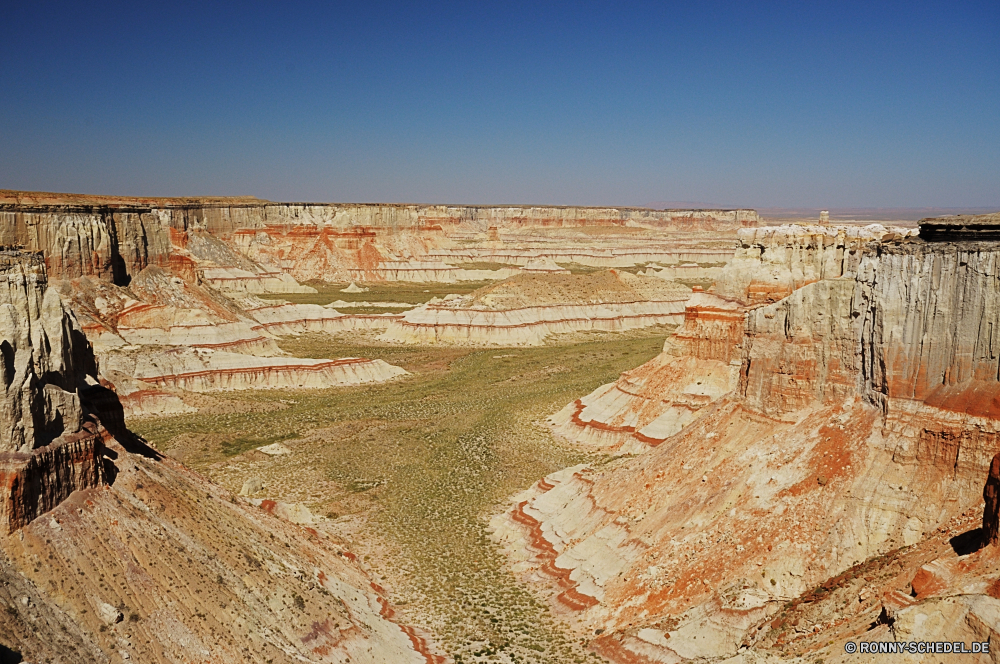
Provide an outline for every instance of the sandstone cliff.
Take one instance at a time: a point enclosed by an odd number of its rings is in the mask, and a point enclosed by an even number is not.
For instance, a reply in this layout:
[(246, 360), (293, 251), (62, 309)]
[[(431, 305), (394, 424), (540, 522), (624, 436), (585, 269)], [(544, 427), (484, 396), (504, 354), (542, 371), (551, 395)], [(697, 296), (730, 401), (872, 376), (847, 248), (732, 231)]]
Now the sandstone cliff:
[[(992, 329), (1000, 320), (995, 294), (1000, 292), (997, 246), (989, 242), (931, 243), (885, 229), (788, 228), (741, 231), (737, 256), (718, 281), (716, 291), (745, 322), (741, 326), (719, 325), (691, 346), (691, 356), (738, 357), (739, 371), (686, 420), (670, 412), (690, 381), (713, 375), (710, 363), (683, 372), (683, 364), (666, 355), (572, 405), (555, 418), (557, 430), (581, 442), (633, 450), (662, 413), (671, 421), (665, 438), (650, 437), (656, 446), (639, 457), (596, 469), (584, 466), (555, 473), (515, 500), (512, 510), (494, 519), (495, 535), (521, 575), (545, 588), (554, 605), (579, 616), (582, 631), (602, 630), (594, 646), (613, 661), (672, 661), (735, 655), (742, 645), (770, 647), (793, 638), (779, 627), (760, 631), (784, 603), (865, 562), (908, 546), (931, 554), (927, 538), (947, 528), (954, 535), (968, 509), (976, 509), (997, 443), (998, 352)], [(884, 606), (875, 592), (856, 600), (856, 613), (874, 621)], [(982, 623), (985, 608), (954, 607), (955, 619)], [(817, 630), (858, 629), (853, 613)], [(675, 350), (688, 343), (697, 327), (684, 322), (685, 338), (667, 344)], [(929, 608), (908, 610), (911, 624)]]
[[(0, 191), (0, 244), (44, 252), (52, 278), (74, 278), (91, 274), (123, 286), (148, 264), (171, 268), (178, 274), (186, 271), (222, 288), (251, 292), (290, 292), (302, 288), (295, 280), (454, 280), (454, 267), (433, 263), (433, 252), (455, 249), (447, 234), (479, 234), (520, 229), (617, 228), (672, 229), (687, 232), (727, 230), (756, 226), (759, 220), (754, 210), (654, 210), (635, 208), (274, 203), (252, 199), (156, 199), (103, 197)], [(676, 245), (665, 254), (663, 249), (638, 248), (594, 253), (585, 249), (550, 258), (614, 268), (676, 256)], [(523, 264), (540, 254), (528, 251), (512, 264)], [(470, 255), (465, 258), (470, 261), (495, 259)]]
[(87, 341), (72, 314), (64, 308), (58, 294), (47, 287), (47, 278), (41, 258), (33, 254), (2, 252), (0, 258), (0, 353), (2, 357), (3, 402), (0, 406), (0, 452), (27, 452), (47, 444), (62, 435), (75, 433), (82, 426), (83, 410), (80, 402), (79, 389), (96, 383), (96, 367)]
[(582, 445), (627, 453), (640, 451), (659, 444), (694, 419), (702, 409), (734, 389), (738, 380), (745, 311), (738, 304), (698, 290), (686, 301), (683, 324), (666, 340), (663, 352), (645, 365), (623, 374), (618, 381), (606, 385), (568, 405), (549, 420), (557, 434)]
[[(442, 662), (415, 630), (391, 622), (392, 608), (343, 545), (316, 531), (288, 524), (219, 490), (185, 468), (155, 453), (124, 429), (120, 405), (110, 392), (97, 383), (97, 368), (90, 344), (54, 289), (48, 288), (44, 264), (36, 254), (3, 252), (0, 297), (4, 396), (0, 464), (0, 599), (5, 609), (0, 618), (5, 643), (31, 661), (156, 662), (205, 661), (234, 662), (420, 662)], [(361, 374), (400, 371), (378, 362), (351, 360), (332, 363), (312, 362), (307, 370)], [(174, 374), (168, 380), (198, 380), (194, 375)], [(128, 373), (148, 379), (139, 366)], [(353, 382), (353, 378), (333, 377), (333, 381)]]

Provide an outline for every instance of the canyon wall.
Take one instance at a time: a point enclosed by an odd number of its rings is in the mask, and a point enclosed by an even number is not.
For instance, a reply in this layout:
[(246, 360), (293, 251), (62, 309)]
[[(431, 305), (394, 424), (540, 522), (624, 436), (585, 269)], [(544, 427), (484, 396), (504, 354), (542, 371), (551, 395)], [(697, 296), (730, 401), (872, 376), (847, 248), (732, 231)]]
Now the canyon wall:
[[(926, 242), (897, 229), (784, 228), (741, 231), (736, 257), (719, 278), (713, 295), (690, 305), (684, 325), (658, 358), (569, 406), (551, 420), (557, 432), (581, 444), (644, 454), (608, 465), (575, 467), (549, 476), (515, 499), (511, 509), (493, 520), (495, 536), (519, 574), (544, 592), (556, 609), (577, 616), (582, 634), (601, 631), (593, 647), (613, 661), (669, 662), (736, 655), (742, 645), (769, 647), (812, 634), (840, 634), (869, 615), (864, 632), (887, 603), (878, 592), (864, 593), (849, 613), (841, 606), (831, 622), (798, 631), (772, 616), (794, 598), (838, 575), (898, 550), (932, 551), (931, 539), (941, 532), (954, 533), (981, 504), (982, 487), (998, 443), (1000, 354), (993, 330), (1000, 320), (995, 293), (1000, 292), (1000, 246), (991, 242)], [(699, 383), (717, 386), (693, 410), (686, 394)], [(703, 327), (695, 312), (707, 305), (730, 313)], [(985, 592), (986, 585), (942, 584), (954, 592)], [(737, 368), (723, 380), (726, 357)], [(658, 417), (668, 423), (655, 436)], [(689, 413), (678, 415), (678, 400)]]
[(48, 286), (44, 263), (38, 254), (3, 250), (0, 254), (0, 352), (2, 356), (3, 399), (0, 410), (0, 528), (12, 532), (59, 503), (75, 490), (96, 486), (102, 479), (104, 441), (108, 434), (96, 416), (94, 405), (81, 398), (97, 385), (97, 368), (90, 345), (71, 312), (64, 307), (58, 294)]
[[(567, 228), (639, 228), (691, 231), (733, 230), (758, 224), (754, 210), (654, 210), (638, 208), (603, 208), (524, 206), (470, 206), (375, 204), (286, 204), (247, 199), (140, 199), (0, 191), (0, 244), (44, 252), (51, 277), (72, 279), (90, 274), (122, 286), (149, 264), (194, 273), (216, 284), (257, 293), (297, 288), (284, 274), (298, 280), (383, 279), (411, 278), (423, 272), (421, 279), (450, 279), (443, 267), (396, 265), (394, 261), (415, 259), (450, 246), (446, 233), (497, 233), (503, 230)], [(214, 238), (244, 254), (244, 259), (217, 255), (208, 265), (189, 240)], [(625, 264), (611, 260), (605, 267), (632, 265), (644, 257), (636, 254)], [(251, 276), (231, 272), (234, 267), (250, 272)], [(655, 251), (645, 259), (663, 258)]]
[(699, 287), (686, 302), (682, 324), (665, 342), (663, 352), (642, 366), (624, 373), (617, 381), (603, 386), (570, 404), (548, 419), (556, 434), (587, 447), (627, 453), (639, 452), (659, 444), (694, 419), (701, 410), (735, 388), (739, 373), (745, 311), (739, 304), (704, 292)]
[[(0, 599), (5, 607), (0, 622), (4, 635), (3, 659), (15, 650), (29, 661), (158, 662), (197, 661), (242, 662), (383, 662), (444, 663), (415, 628), (393, 622), (394, 609), (342, 542), (314, 529), (281, 521), (267, 510), (237, 499), (172, 460), (162, 457), (125, 429), (121, 406), (113, 393), (99, 383), (95, 356), (82, 328), (47, 277), (44, 259), (35, 253), (4, 250), (0, 252), (0, 314), (3, 396), (0, 412)], [(295, 366), (305, 364), (305, 373), (330, 374), (320, 384), (383, 380), (403, 372), (382, 362), (356, 359), (333, 361), (277, 359), (283, 381), (296, 381)], [(95, 272), (59, 285), (94, 308), (121, 313), (104, 296), (130, 297), (92, 262)], [(148, 306), (175, 307), (194, 296), (160, 267), (148, 265), (133, 279), (136, 291), (164, 299)], [(131, 345), (117, 360), (138, 353), (137, 365), (117, 368), (135, 378), (173, 382), (206, 380), (192, 372), (150, 377), (140, 364), (153, 356)], [(187, 349), (187, 354), (226, 354), (234, 364), (231, 381), (247, 361), (266, 359), (243, 354)], [(221, 299), (211, 297), (202, 310), (221, 318), (238, 318)], [(118, 325), (124, 319), (118, 315), (104, 317)]]
[(71, 312), (67, 310), (56, 292), (48, 288), (44, 264), (38, 255), (15, 252), (1, 252), (0, 257), (0, 354), (2, 361), (3, 400), (0, 406), (0, 452), (17, 452), (30, 453), (32, 449), (45, 445), (62, 435), (76, 432), (82, 424), (84, 414), (78, 392), (80, 387), (96, 383), (97, 372), (89, 344)]

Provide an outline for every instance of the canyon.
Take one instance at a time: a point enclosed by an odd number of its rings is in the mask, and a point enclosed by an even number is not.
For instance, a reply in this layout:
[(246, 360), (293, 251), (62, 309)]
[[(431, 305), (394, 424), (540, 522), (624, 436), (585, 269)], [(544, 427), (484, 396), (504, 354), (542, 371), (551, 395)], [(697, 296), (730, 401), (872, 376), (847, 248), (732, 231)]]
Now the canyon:
[(4, 391), (2, 473), (4, 644), (32, 661), (611, 662), (859, 662), (844, 650), (845, 641), (989, 641), (990, 652), (967, 661), (993, 661), (1000, 651), (1000, 559), (997, 555), (1000, 417), (1000, 219), (995, 215), (925, 219), (917, 227), (767, 223), (751, 210), (277, 203), (250, 198), (152, 199), (0, 191), (0, 267), (8, 285), (0, 294)]

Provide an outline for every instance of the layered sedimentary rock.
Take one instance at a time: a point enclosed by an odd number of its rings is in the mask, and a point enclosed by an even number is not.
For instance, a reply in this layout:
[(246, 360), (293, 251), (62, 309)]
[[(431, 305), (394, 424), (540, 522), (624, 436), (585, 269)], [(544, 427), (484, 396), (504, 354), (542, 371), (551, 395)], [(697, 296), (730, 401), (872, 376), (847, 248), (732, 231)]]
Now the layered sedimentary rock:
[(707, 267), (701, 266), (696, 263), (685, 263), (677, 266), (671, 266), (659, 268), (651, 267), (640, 273), (646, 276), (655, 276), (669, 280), (690, 281), (713, 281), (723, 274), (724, 268), (720, 266), (713, 266)]
[(549, 420), (557, 434), (582, 445), (623, 452), (635, 452), (657, 445), (694, 419), (703, 408), (734, 389), (739, 375), (740, 344), (742, 343), (745, 311), (740, 305), (699, 290), (693, 293), (685, 306), (684, 322), (665, 343), (663, 352), (651, 361), (622, 375), (618, 381), (606, 385), (568, 405)]
[[(341, 313), (336, 309), (337, 303), (325, 306), (305, 304), (293, 304), (285, 302), (243, 300), (244, 311), (256, 321), (261, 329), (275, 335), (293, 335), (308, 332), (324, 332), (333, 333), (357, 330), (385, 329), (394, 321), (401, 319), (402, 314), (359, 314)], [(404, 304), (401, 306), (412, 308), (413, 305)], [(382, 302), (377, 306), (385, 306)], [(374, 307), (371, 303), (364, 303)]]
[[(717, 329), (707, 349), (728, 349), (740, 363), (733, 391), (705, 406), (682, 428), (639, 457), (597, 469), (581, 466), (556, 473), (516, 499), (510, 511), (494, 519), (495, 536), (522, 576), (544, 587), (555, 607), (578, 614), (582, 631), (603, 630), (594, 648), (614, 661), (675, 661), (735, 655), (741, 646), (767, 647), (792, 638), (781, 621), (761, 632), (784, 603), (876, 556), (922, 542), (940, 527), (952, 528), (977, 503), (996, 447), (999, 419), (992, 404), (1000, 385), (993, 329), (1000, 320), (996, 295), (1000, 290), (999, 247), (992, 243), (928, 243), (891, 230), (790, 229), (742, 232), (738, 257), (719, 279), (716, 292), (747, 318), (738, 342)], [(609, 421), (620, 427), (614, 438), (595, 441), (611, 447), (642, 428), (641, 414), (656, 402), (655, 395), (629, 386), (629, 373), (620, 382), (585, 398), (556, 418), (558, 428), (582, 439)], [(954, 609), (956, 618), (995, 631), (1000, 622), (965, 604)], [(869, 626), (883, 608), (877, 596), (865, 595), (856, 605)], [(679, 374), (659, 387), (664, 405), (696, 374)], [(646, 383), (665, 362), (635, 371)], [(900, 610), (913, 624), (928, 608)], [(851, 616), (817, 627), (835, 633)]]
[(44, 265), (39, 255), (5, 250), (0, 255), (0, 354), (2, 374), (3, 397), (0, 412), (0, 529), (13, 531), (25, 525), (42, 512), (52, 508), (75, 490), (98, 485), (102, 478), (104, 442), (109, 435), (95, 415), (93, 404), (85, 396), (97, 387), (97, 370), (91, 347), (72, 314), (64, 308), (58, 294), (48, 286)]
[[(626, 268), (640, 264), (675, 265), (681, 263), (723, 263), (732, 258), (733, 253), (729, 242), (718, 240), (736, 233), (732, 231), (715, 233), (687, 234), (681, 237), (652, 234), (637, 238), (630, 235), (604, 234), (595, 236), (568, 230), (559, 236), (552, 233), (534, 236), (520, 235), (506, 237), (505, 242), (485, 243), (469, 246), (471, 240), (482, 240), (475, 235), (458, 247), (429, 250), (428, 256), (447, 262), (489, 262), (523, 267), (538, 261), (550, 261), (560, 264), (575, 264), (593, 268)], [(460, 238), (456, 232), (449, 237)]]
[(954, 216), (924, 219), (920, 221), (920, 236), (928, 241), (961, 241), (965, 240), (980, 241), (990, 240), (995, 241), (1000, 240), (1000, 213), (978, 215), (958, 215)]
[(0, 567), (0, 596), (9, 608), (0, 619), (5, 642), (29, 661), (134, 662), (153, 663), (208, 661), (231, 664), (292, 662), (441, 663), (443, 658), (433, 653), (422, 633), (392, 621), (393, 608), (344, 543), (326, 535), (321, 526), (300, 526), (278, 518), (269, 500), (257, 507), (231, 495), (169, 459), (155, 460), (117, 448), (117, 476), (113, 485), (78, 491), (50, 512), (2, 542), (4, 559)]
[(127, 288), (90, 276), (58, 282), (59, 290), (81, 316), (84, 331), (93, 340), (104, 377), (115, 387), (128, 417), (191, 411), (177, 390), (199, 391), (301, 387), (328, 387), (390, 378), (404, 372), (377, 363), (339, 362), (332, 360), (294, 360), (284, 357), (275, 340), (276, 336), (318, 331), (333, 332), (364, 329), (385, 329), (394, 315), (343, 314), (331, 308), (261, 300), (250, 294), (230, 292), (230, 298), (203, 284), (188, 281), (161, 267), (148, 266), (135, 275)]
[[(782, 388), (794, 393), (822, 373), (820, 384), (825, 386), (826, 373), (838, 371), (838, 357), (828, 357), (824, 339), (811, 339), (811, 325), (847, 321), (863, 248), (876, 241), (907, 237), (911, 232), (899, 228), (889, 231), (880, 226), (839, 228), (835, 227), (786, 225), (779, 227), (740, 230), (733, 262), (721, 268), (712, 268), (716, 283), (711, 293), (696, 292), (686, 306), (685, 321), (657, 358), (569, 405), (550, 419), (558, 434), (581, 444), (626, 452), (641, 451), (675, 433), (702, 408), (736, 388), (737, 368), (742, 358), (745, 321), (755, 329), (791, 327), (802, 343), (786, 348), (783, 337), (770, 347), (763, 338), (759, 338), (756, 349), (745, 349), (753, 355), (753, 381), (767, 381), (768, 386), (750, 385), (746, 390), (762, 392), (765, 399), (782, 399)], [(794, 293), (796, 298), (811, 297), (810, 303), (789, 298), (778, 311), (752, 309)], [(827, 283), (822, 289), (798, 292), (803, 286), (818, 282)], [(839, 303), (832, 312), (825, 312), (828, 303)], [(751, 330), (748, 338), (765, 337)], [(664, 270), (645, 271), (663, 277)], [(819, 321), (808, 320), (818, 311)], [(838, 344), (853, 343), (840, 337)]]
[(332, 360), (280, 357), (261, 358), (239, 353), (201, 349), (175, 348), (155, 354), (122, 352), (109, 355), (102, 369), (110, 375), (122, 374), (151, 385), (171, 387), (196, 392), (278, 388), (318, 388), (386, 381), (407, 374), (405, 370), (382, 361), (359, 358), (343, 358)]
[[(0, 619), (6, 660), (14, 650), (30, 661), (147, 662), (205, 661), (236, 662), (442, 662), (416, 630), (391, 622), (392, 608), (343, 545), (314, 530), (282, 522), (264, 510), (240, 502), (188, 470), (150, 450), (124, 428), (120, 405), (112, 393), (98, 383), (96, 361), (86, 337), (54, 288), (49, 288), (43, 260), (33, 253), (5, 251), (0, 256), (0, 323), (4, 398), (0, 416), (4, 436), (0, 448), (0, 524), (6, 536), (0, 538), (0, 599), (6, 608)], [(388, 370), (378, 363), (344, 361), (340, 371), (362, 373)], [(310, 372), (339, 371), (319, 361), (305, 361)], [(146, 378), (137, 362), (129, 374)], [(249, 355), (224, 353), (245, 362)]]
[[(282, 204), (251, 199), (153, 199), (96, 197), (2, 191), (0, 195), (0, 244), (44, 252), (52, 277), (69, 279), (91, 275), (125, 286), (133, 275), (150, 264), (198, 274), (214, 287), (243, 292), (293, 292), (303, 288), (294, 280), (443, 280), (487, 278), (456, 274), (454, 266), (435, 263), (435, 250), (454, 260), (494, 260), (451, 251), (458, 246), (450, 239), (491, 232), (499, 239), (501, 231), (532, 229), (669, 229), (690, 233), (735, 229), (756, 225), (759, 219), (753, 210), (653, 210), (637, 208), (319, 204)], [(648, 245), (594, 253), (586, 248), (548, 256), (554, 260), (617, 268), (679, 256), (676, 249), (650, 249)], [(514, 259), (497, 261), (520, 265), (542, 255), (514, 247)], [(219, 250), (226, 244), (235, 256)]]
[(15, 252), (1, 252), (0, 257), (0, 357), (2, 361), (3, 400), (0, 409), (0, 452), (30, 452), (33, 448), (45, 445), (63, 434), (76, 432), (83, 423), (83, 411), (78, 393), (80, 388), (96, 382), (96, 368), (88, 343), (72, 315), (63, 306), (57, 293), (48, 288), (44, 266), (39, 256)]
[[(102, 283), (76, 284), (69, 292), (84, 300), (80, 308), (91, 320), (91, 327), (104, 326), (128, 345), (185, 346), (251, 352), (262, 355), (274, 355), (280, 352), (272, 339), (264, 333), (259, 323), (232, 302), (201, 286), (185, 280), (157, 267), (149, 267), (138, 273), (126, 291)], [(99, 347), (118, 345), (102, 335), (95, 340)], [(93, 308), (87, 306), (87, 296), (92, 296)]]
[(524, 274), (478, 290), (468, 296), (447, 298), (413, 309), (391, 323), (381, 340), (408, 343), (448, 343), (494, 345), (540, 345), (549, 335), (588, 330), (625, 330), (660, 324), (674, 324), (680, 321), (689, 290), (681, 285), (615, 271), (609, 271), (590, 275), (546, 274)]
[(722, 297), (750, 305), (774, 302), (788, 296), (795, 290), (815, 281), (851, 276), (856, 272), (865, 246), (872, 241), (890, 241), (912, 235), (916, 231), (897, 228), (887, 229), (879, 225), (864, 227), (849, 227), (784, 225), (785, 226), (738, 230), (737, 247), (731, 261), (716, 279), (716, 293)]

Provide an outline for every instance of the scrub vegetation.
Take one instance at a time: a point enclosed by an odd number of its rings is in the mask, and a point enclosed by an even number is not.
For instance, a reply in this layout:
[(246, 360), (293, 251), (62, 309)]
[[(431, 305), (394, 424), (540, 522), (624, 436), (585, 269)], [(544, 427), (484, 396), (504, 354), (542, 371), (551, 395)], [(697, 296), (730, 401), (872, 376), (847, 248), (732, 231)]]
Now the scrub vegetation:
[[(236, 492), (249, 473), (263, 477), (266, 497), (306, 503), (316, 514), (328, 516), (331, 526), (356, 524), (349, 536), (353, 550), (387, 590), (401, 621), (426, 628), (456, 662), (585, 662), (599, 659), (579, 641), (570, 638), (557, 619), (512, 575), (488, 534), (488, 520), (511, 495), (556, 470), (587, 460), (588, 456), (554, 439), (540, 422), (566, 404), (658, 354), (670, 330), (661, 326), (622, 334), (596, 333), (567, 335), (549, 346), (529, 348), (394, 347), (371, 340), (315, 334), (282, 341), (283, 349), (300, 358), (358, 356), (382, 359), (407, 369), (412, 375), (387, 384), (323, 390), (265, 390), (236, 394), (232, 398), (278, 402), (282, 409), (207, 416), (194, 414), (133, 423), (133, 428), (158, 446)], [(279, 441), (293, 454), (266, 458), (252, 448)]]

